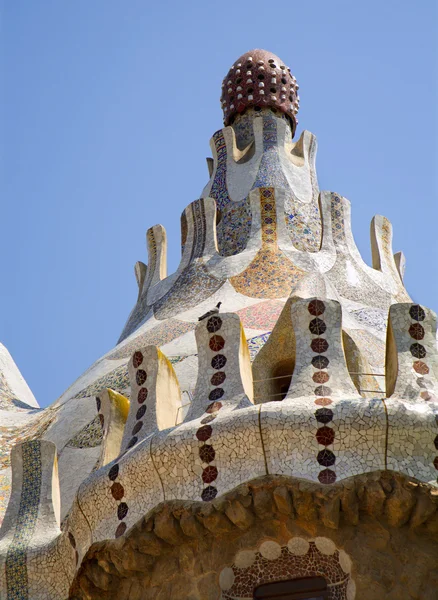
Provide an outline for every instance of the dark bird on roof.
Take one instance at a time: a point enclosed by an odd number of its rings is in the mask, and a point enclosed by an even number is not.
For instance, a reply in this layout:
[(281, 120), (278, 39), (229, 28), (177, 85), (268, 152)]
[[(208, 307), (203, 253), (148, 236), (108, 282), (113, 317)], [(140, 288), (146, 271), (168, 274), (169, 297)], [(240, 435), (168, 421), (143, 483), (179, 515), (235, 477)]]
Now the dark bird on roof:
[(218, 303), (215, 308), (214, 308), (201, 316), (198, 319), (198, 321), (201, 321), (207, 318), (218, 314), (219, 312), (220, 307), (222, 303), (223, 302), (218, 302)]

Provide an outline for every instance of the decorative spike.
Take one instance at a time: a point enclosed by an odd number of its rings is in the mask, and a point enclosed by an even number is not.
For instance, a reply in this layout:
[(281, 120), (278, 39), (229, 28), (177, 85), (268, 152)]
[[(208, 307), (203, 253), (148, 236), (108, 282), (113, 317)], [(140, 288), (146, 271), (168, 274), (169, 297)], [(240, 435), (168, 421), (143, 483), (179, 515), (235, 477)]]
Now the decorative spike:
[(60, 539), (60, 497), (57, 464), (57, 452), (55, 444), (49, 441), (33, 440), (13, 446), (11, 457), (13, 475), (12, 482), (12, 492), (1, 531), (0, 548), (0, 572), (6, 573), (7, 590), (2, 589), (2, 598), (14, 598), (35, 597), (34, 589), (38, 590), (38, 597), (52, 597), (52, 591), (56, 588), (60, 597), (67, 597), (69, 587), (75, 570), (71, 567), (66, 569), (61, 582), (58, 574), (52, 568), (64, 553), (64, 561), (68, 566), (66, 539)]
[(386, 385), (388, 398), (385, 402), (388, 416), (387, 469), (402, 473), (425, 482), (436, 481), (438, 460), (437, 410), (438, 394), (437, 382), (438, 362), (436, 343), (437, 316), (433, 311), (417, 304), (401, 303), (390, 306), (387, 333), (386, 356)]
[(137, 261), (134, 267), (134, 271), (138, 287), (138, 299), (140, 299), (142, 293), (143, 287), (147, 272), (147, 265), (141, 261)]
[(350, 377), (345, 360), (342, 338), (342, 313), (340, 304), (334, 300), (321, 299), (316, 297), (305, 299), (297, 297), (292, 299), (291, 308), (291, 316), (293, 327), (299, 334), (296, 338), (296, 361), (293, 376), (285, 400), (306, 396), (318, 401), (345, 398), (356, 398), (360, 397)]
[(151, 345), (136, 351), (131, 357), (128, 368), (131, 386), (131, 402), (129, 414), (126, 423), (122, 444), (122, 451), (127, 451), (141, 441), (158, 430), (174, 427), (177, 421), (179, 409), (182, 405), (181, 394), (177, 377), (169, 360), (157, 347)]
[(372, 262), (373, 268), (380, 271), (392, 279), (393, 288), (392, 292), (395, 299), (398, 302), (410, 300), (409, 296), (406, 291), (403, 285), (403, 280), (397, 267), (392, 249), (392, 226), (390, 222), (387, 218), (380, 215), (376, 215), (371, 222), (370, 232), (371, 240)]
[(437, 316), (433, 311), (417, 304), (403, 303), (390, 306), (388, 323), (385, 367), (386, 375), (386, 395), (413, 402), (420, 400), (438, 402), (438, 385), (435, 377), (438, 372), (438, 357), (436, 346)]
[(214, 159), (210, 157), (209, 156), (206, 160), (208, 168), (209, 175), (210, 179), (213, 175), (214, 171)]
[(114, 460), (120, 453), (125, 424), (128, 416), (130, 404), (129, 400), (121, 394), (111, 389), (107, 389), (102, 392), (96, 398), (97, 409), (103, 432), (103, 440), (101, 449), (101, 453), (97, 467), (100, 468)]
[(166, 278), (167, 274), (167, 237), (165, 228), (161, 225), (155, 225), (147, 230), (146, 234), (148, 255), (148, 268), (143, 290), (144, 293), (160, 281)]
[(406, 265), (406, 259), (404, 253), (400, 251), (394, 254), (394, 261), (401, 280), (402, 282), (404, 281), (404, 277)]
[(234, 313), (223, 313), (212, 316), (201, 321), (196, 328), (195, 333), (198, 350), (198, 377), (193, 399), (185, 421), (190, 421), (199, 417), (212, 405), (216, 404), (220, 407), (225, 407), (233, 409), (237, 407), (250, 406), (253, 399), (253, 386), (249, 352), (244, 333), (239, 317)]

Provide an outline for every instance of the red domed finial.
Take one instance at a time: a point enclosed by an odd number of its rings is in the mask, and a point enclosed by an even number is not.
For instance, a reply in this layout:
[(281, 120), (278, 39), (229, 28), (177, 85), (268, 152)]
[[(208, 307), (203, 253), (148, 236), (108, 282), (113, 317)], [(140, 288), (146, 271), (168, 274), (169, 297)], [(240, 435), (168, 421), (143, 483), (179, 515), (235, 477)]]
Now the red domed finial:
[(231, 125), (236, 115), (251, 107), (272, 108), (280, 111), (289, 117), (294, 135), (297, 123), (296, 117), (299, 107), (298, 85), (289, 68), (275, 55), (267, 51), (259, 49), (254, 49), (241, 56), (233, 65), (223, 81), (222, 88), (221, 103), (224, 115), (224, 125)]

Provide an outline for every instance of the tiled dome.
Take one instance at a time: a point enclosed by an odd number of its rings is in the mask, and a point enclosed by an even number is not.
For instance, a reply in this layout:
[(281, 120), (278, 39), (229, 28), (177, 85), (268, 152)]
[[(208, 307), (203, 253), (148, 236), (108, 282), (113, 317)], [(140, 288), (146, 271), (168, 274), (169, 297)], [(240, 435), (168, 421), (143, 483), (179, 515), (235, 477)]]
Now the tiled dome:
[(265, 50), (254, 49), (241, 56), (232, 66), (223, 81), (222, 88), (221, 103), (224, 114), (224, 125), (231, 125), (237, 113), (243, 113), (248, 107), (255, 107), (264, 108), (269, 107), (280, 111), (288, 116), (291, 122), (293, 135), (295, 132), (297, 121), (296, 117), (299, 107), (298, 85), (290, 70), (279, 57)]

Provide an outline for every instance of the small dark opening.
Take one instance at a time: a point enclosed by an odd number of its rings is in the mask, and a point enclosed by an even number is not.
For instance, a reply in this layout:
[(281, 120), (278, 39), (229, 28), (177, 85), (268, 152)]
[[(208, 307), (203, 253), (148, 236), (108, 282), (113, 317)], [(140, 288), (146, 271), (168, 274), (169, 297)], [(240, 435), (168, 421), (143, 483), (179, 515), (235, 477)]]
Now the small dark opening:
[(249, 95), (253, 94), (253, 88), (249, 88), (248, 90), (248, 94), (251, 94)]
[(270, 92), (274, 94), (276, 93), (276, 89), (275, 87), (271, 87), (270, 90)]
[(259, 80), (264, 80), (265, 77), (264, 74), (259, 74), (258, 77)]
[(267, 583), (257, 586), (254, 591), (253, 596), (253, 600), (325, 600), (329, 598), (326, 580), (322, 577), (309, 577), (284, 581)]
[(283, 76), (281, 80), (282, 84), (286, 84), (287, 82), (286, 78), (284, 77)]
[(240, 84), (242, 82), (242, 78), (237, 78), (236, 83), (236, 84)]
[(261, 107), (257, 106), (256, 107), (255, 105), (254, 110), (257, 112), (261, 111)]

